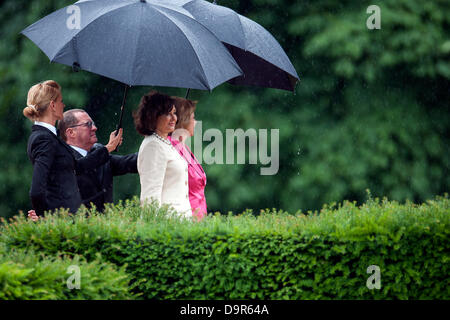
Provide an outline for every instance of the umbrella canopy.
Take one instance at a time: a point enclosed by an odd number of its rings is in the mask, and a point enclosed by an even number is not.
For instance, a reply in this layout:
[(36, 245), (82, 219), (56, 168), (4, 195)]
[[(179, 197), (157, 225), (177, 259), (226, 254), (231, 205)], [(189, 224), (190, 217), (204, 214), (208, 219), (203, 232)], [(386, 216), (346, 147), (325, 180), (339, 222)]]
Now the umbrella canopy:
[(242, 71), (227, 49), (207, 28), (198, 22), (183, 8), (154, 0), (98, 0), (96, 1), (83, 1), (76, 3), (80, 10), (80, 29), (72, 29), (67, 26), (67, 19), (71, 16), (67, 12), (67, 7), (54, 12), (26, 28), (22, 33), (35, 43), (48, 57), (51, 61), (71, 66), (75, 64), (84, 70), (108, 77), (129, 85), (143, 85), (177, 87), (210, 90), (224, 82), (241, 75)]
[(257, 23), (245, 17), (226, 7), (218, 5), (202, 0), (162, 0), (161, 3), (173, 4), (181, 6), (194, 16), (194, 18), (205, 26), (217, 36), (227, 47), (243, 71), (243, 75), (232, 79), (229, 82), (236, 85), (251, 85), (281, 89), (293, 91), (299, 78), (296, 71), (283, 49), (274, 37), (265, 29)]
[[(257, 23), (245, 17), (226, 7), (215, 4), (202, 0), (160, 0), (159, 3), (179, 6), (185, 9), (199, 22), (213, 32), (218, 39), (224, 43), (244, 73), (243, 75), (230, 80), (227, 82), (237, 85), (248, 85), (282, 89), (291, 91), (295, 91), (295, 86), (299, 78), (295, 69), (283, 49), (274, 37), (265, 29)], [(81, 0), (76, 3), (98, 1), (102, 0)]]

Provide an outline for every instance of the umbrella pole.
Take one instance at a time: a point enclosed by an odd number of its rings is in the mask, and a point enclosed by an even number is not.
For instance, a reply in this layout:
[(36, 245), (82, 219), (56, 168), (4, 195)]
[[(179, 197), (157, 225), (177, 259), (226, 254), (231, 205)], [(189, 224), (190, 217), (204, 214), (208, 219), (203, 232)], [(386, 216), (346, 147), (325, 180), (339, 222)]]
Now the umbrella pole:
[[(116, 136), (118, 135), (119, 131), (122, 127), (122, 122), (123, 118), (124, 108), (126, 101), (128, 89), (128, 85), (125, 85), (125, 89), (122, 103), (121, 108), (121, 112), (120, 116), (119, 123), (116, 130), (115, 135)], [(118, 145), (115, 150), (116, 151), (118, 151)]]
[(128, 87), (128, 85), (125, 85), (125, 89), (122, 103), (121, 108), (121, 112), (119, 122), (115, 135), (117, 136), (120, 128), (122, 128), (122, 122), (123, 118), (124, 108), (126, 102)]
[(188, 88), (186, 92), (185, 99), (189, 99), (188, 98), (190, 92), (190, 88)]

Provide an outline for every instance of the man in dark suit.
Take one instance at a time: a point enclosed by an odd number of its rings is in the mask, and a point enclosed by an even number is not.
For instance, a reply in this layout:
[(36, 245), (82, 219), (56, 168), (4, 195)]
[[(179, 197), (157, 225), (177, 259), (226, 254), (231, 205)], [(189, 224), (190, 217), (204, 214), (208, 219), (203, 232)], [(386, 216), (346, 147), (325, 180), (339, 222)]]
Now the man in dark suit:
[[(90, 169), (77, 173), (77, 181), (82, 199), (82, 203), (90, 208), (92, 202), (96, 207), (98, 211), (103, 211), (105, 203), (113, 203), (113, 177), (129, 173), (137, 173), (137, 153), (123, 156), (117, 155), (110, 155), (110, 160), (95, 169)], [(71, 147), (74, 158), (79, 159), (103, 146), (97, 142), (96, 132), (97, 128), (89, 115), (83, 109), (72, 109), (64, 113), (63, 119), (59, 121), (58, 127), (60, 132), (61, 138)]]

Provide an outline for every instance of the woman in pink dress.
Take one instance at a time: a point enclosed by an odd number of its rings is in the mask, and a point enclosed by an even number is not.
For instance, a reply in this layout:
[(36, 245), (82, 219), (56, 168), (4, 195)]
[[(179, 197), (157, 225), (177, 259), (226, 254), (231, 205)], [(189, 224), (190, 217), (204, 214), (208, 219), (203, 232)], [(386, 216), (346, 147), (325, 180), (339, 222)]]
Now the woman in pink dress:
[(204, 191), (206, 184), (206, 175), (201, 165), (189, 148), (185, 143), (186, 139), (194, 135), (194, 128), (196, 123), (194, 114), (197, 103), (190, 100), (177, 97), (171, 97), (175, 99), (175, 104), (177, 119), (176, 130), (174, 131), (169, 139), (174, 147), (187, 162), (188, 164), (188, 176), (189, 198), (193, 215), (199, 221), (207, 215), (207, 206)]

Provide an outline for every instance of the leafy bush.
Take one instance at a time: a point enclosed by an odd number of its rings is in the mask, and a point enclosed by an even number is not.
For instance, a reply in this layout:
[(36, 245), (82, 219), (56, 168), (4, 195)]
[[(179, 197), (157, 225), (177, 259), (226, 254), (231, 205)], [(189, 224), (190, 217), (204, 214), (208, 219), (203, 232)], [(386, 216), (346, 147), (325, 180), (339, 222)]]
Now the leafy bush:
[[(60, 300), (65, 299), (129, 299), (135, 296), (128, 291), (129, 277), (122, 268), (118, 269), (114, 264), (98, 261), (86, 262), (84, 258), (76, 255), (73, 259), (66, 257), (49, 257), (42, 254), (38, 254), (32, 250), (12, 249), (7, 253), (5, 247), (0, 245), (0, 300), (34, 299), (39, 300), (56, 299)], [(80, 273), (80, 287), (68, 288), (68, 283), (75, 284), (70, 278), (74, 273), (69, 266), (78, 266)]]
[[(144, 298), (170, 299), (421, 299), (449, 299), (448, 273), (449, 231), (449, 199), (446, 195), (420, 205), (375, 199), (370, 199), (360, 207), (353, 202), (326, 206), (319, 212), (289, 214), (285, 212), (267, 209), (255, 217), (250, 210), (238, 216), (225, 216), (218, 214), (208, 217), (199, 223), (168, 216), (167, 208), (159, 209), (152, 205), (142, 209), (137, 199), (108, 208), (104, 216), (90, 211), (91, 217), (80, 214), (73, 218), (62, 215), (49, 216), (36, 224), (19, 217), (16, 222), (3, 227), (1, 239), (8, 247), (32, 247), (50, 254), (83, 254), (87, 260), (97, 259), (100, 251), (102, 259), (127, 268), (127, 272), (132, 275), (136, 292), (142, 293)], [(381, 272), (381, 289), (369, 290), (365, 283), (371, 275), (366, 272), (370, 265), (379, 265)]]

